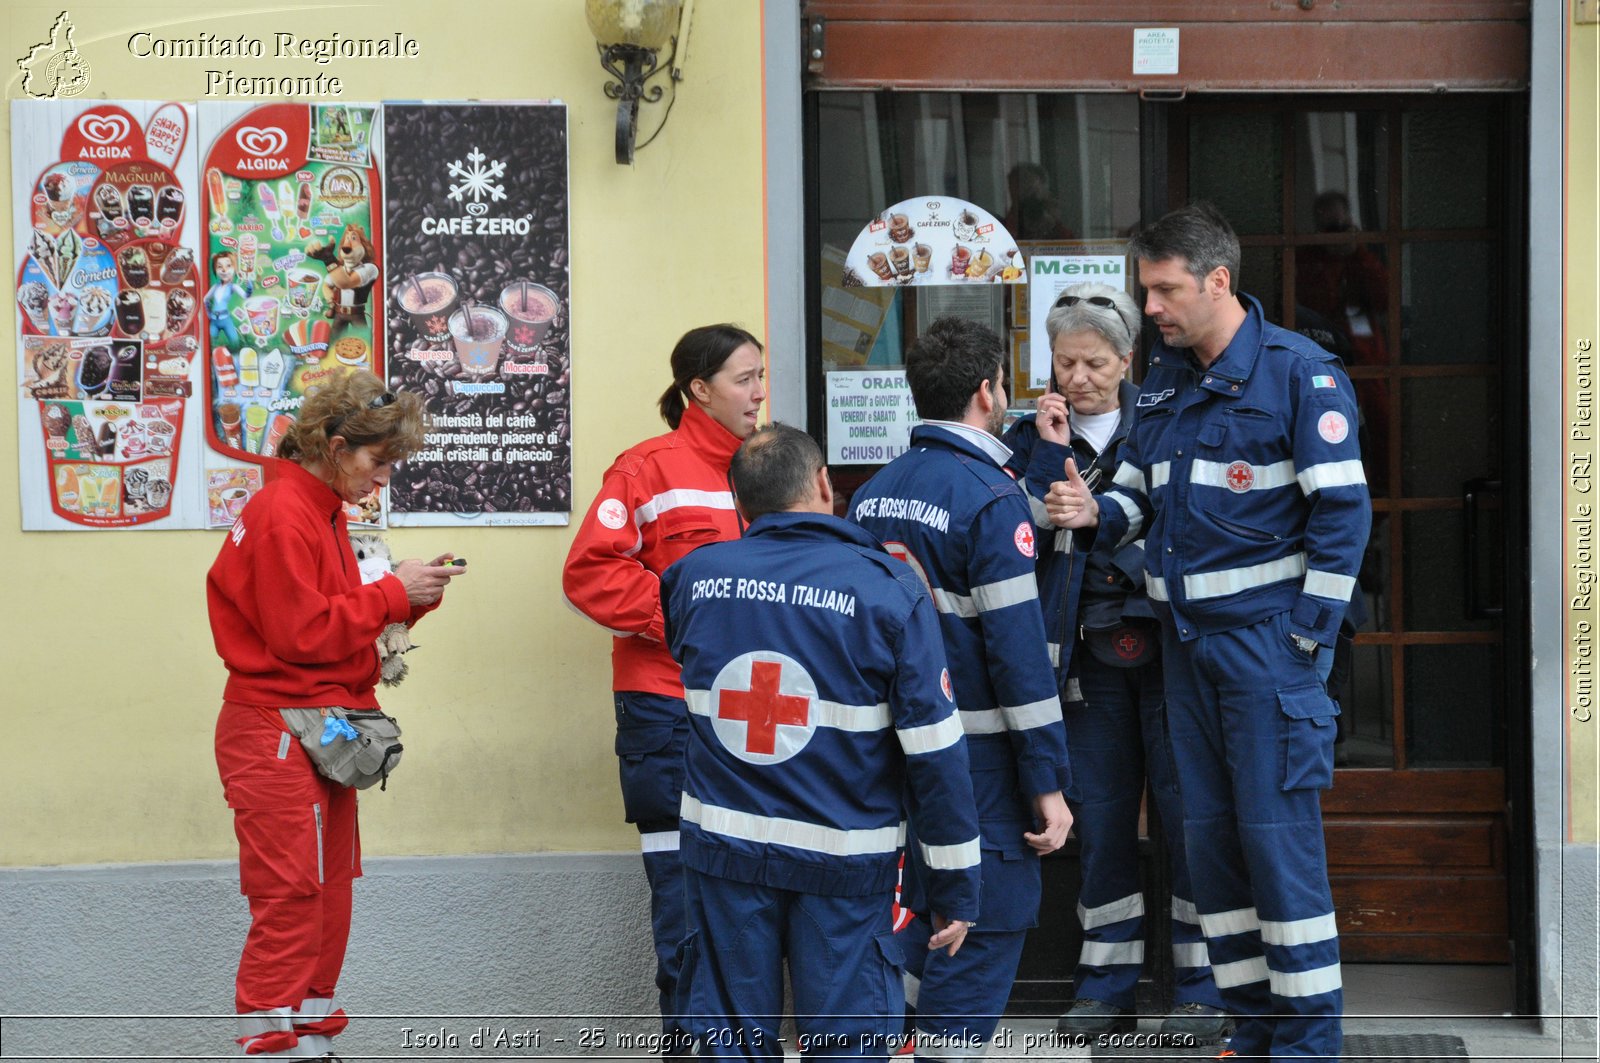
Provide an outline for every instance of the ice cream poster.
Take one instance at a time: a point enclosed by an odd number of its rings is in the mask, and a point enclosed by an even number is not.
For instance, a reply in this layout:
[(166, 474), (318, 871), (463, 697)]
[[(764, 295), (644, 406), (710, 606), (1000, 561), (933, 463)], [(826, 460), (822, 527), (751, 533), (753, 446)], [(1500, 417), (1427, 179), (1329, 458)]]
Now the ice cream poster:
[(978, 205), (948, 197), (919, 197), (896, 203), (868, 222), (853, 242), (844, 267), (843, 286), (926, 286), (981, 283), (1027, 283), (1018, 244), (1001, 221)]
[[(321, 381), (357, 368), (382, 373), (384, 264), (379, 146), (371, 142), (374, 107), (306, 105), (205, 103), (200, 106), (200, 124), (207, 146), (201, 177), (200, 208), (205, 236), (201, 296), (207, 472), (239, 480), (235, 488), (253, 491), (262, 478), (237, 476), (237, 472), (275, 455), (307, 393)], [(234, 506), (208, 505), (212, 523), (226, 523)], [(375, 498), (365, 505), (367, 523), (377, 520), (380, 509)]]
[(20, 479), (24, 530), (203, 527), (203, 501), (191, 451), (199, 420), (194, 368), (200, 358), (200, 280), (196, 258), (199, 228), (192, 198), (197, 173), (193, 107), (175, 102), (14, 101), (11, 107), (16, 283)]
[(566, 108), (560, 103), (496, 104), (389, 104), (382, 111), (387, 188), (388, 366), (390, 383), (422, 395), (432, 423), (425, 448), (398, 469), (389, 487), (389, 522), (394, 525), (523, 525), (568, 523), (571, 500), (568, 188)]

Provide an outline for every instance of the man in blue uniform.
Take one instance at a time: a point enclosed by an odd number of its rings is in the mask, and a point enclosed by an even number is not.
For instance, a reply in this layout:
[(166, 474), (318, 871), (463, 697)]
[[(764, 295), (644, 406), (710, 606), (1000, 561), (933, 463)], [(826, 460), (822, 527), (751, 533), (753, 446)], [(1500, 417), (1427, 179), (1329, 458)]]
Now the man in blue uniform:
[[(907, 353), (907, 380), (923, 424), (912, 431), (911, 448), (870, 480), (852, 500), (851, 517), (915, 567), (932, 591), (967, 744), (982, 839), (983, 909), (958, 956), (914, 950), (908, 961), (907, 1002), (916, 1008), (917, 1058), (956, 1060), (981, 1056), (1009, 997), (1027, 929), (1036, 924), (1041, 886), (1039, 856), (1060, 847), (1073, 821), (1062, 792), (1070, 783), (1064, 727), (1033, 570), (1039, 544), (1026, 495), (1002, 468), (1010, 452), (998, 439), (1006, 408), (1003, 346), (992, 330), (949, 316), (935, 321)], [(926, 912), (927, 867), (916, 847), (907, 852), (906, 907)], [(921, 917), (905, 933), (918, 940), (933, 929)]]
[[(701, 547), (668, 568), (661, 583), (668, 645), (681, 664), (691, 727), (680, 821), (689, 932), (682, 975), (702, 1056), (781, 1060), (782, 964), (788, 958), (802, 1053), (886, 1059), (903, 1032), (902, 955), (890, 922), (900, 846), (909, 844), (927, 871), (928, 901), (936, 930), (927, 947), (957, 953), (980, 904), (978, 826), (964, 743), (932, 604), (918, 577), (861, 530), (833, 516), (833, 494), (820, 451), (808, 435), (776, 424), (752, 434), (734, 457), (730, 471), (738, 509), (751, 523), (743, 539)], [(906, 812), (915, 823), (915, 841), (907, 843)]]
[(1145, 536), (1147, 590), (1162, 618), (1170, 735), (1179, 781), (1193, 891), (1217, 986), (1239, 1023), (1231, 1048), (1239, 1056), (1337, 1058), (1341, 1044), (1342, 984), (1318, 793), (1332, 784), (1336, 708), (1323, 689), (1316, 658), (1332, 651), (1370, 531), (1370, 506), (1357, 442), (1354, 391), (1337, 359), (1305, 338), (1267, 323), (1256, 300), (1236, 293), (1240, 246), (1228, 222), (1211, 206), (1197, 203), (1169, 214), (1132, 241), (1148, 315), (1161, 330), (1112, 487), (1094, 497), (1070, 463), (1045, 502), (1058, 527), (1099, 529), (1086, 537), (1115, 544)]

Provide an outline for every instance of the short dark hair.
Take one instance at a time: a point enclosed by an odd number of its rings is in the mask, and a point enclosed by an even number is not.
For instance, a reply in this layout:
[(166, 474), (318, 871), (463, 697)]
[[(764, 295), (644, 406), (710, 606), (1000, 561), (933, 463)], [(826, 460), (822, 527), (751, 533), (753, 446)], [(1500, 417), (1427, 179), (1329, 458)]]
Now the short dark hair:
[(1228, 268), (1231, 295), (1238, 292), (1240, 257), (1239, 241), (1231, 225), (1214, 205), (1206, 201), (1197, 201), (1168, 213), (1155, 223), (1141, 230), (1130, 243), (1128, 250), (1130, 257), (1157, 262), (1180, 258), (1185, 261), (1188, 272), (1201, 284), (1218, 267)]
[(822, 452), (811, 436), (795, 427), (775, 422), (757, 429), (741, 444), (730, 465), (730, 476), (736, 499), (746, 518), (752, 521), (767, 513), (783, 511), (806, 499), (817, 471), (824, 467)]
[(938, 318), (912, 345), (906, 359), (907, 380), (919, 415), (922, 419), (961, 420), (983, 381), (996, 382), (1006, 355), (998, 334), (981, 324), (954, 315)]
[(688, 331), (679, 340), (669, 358), (674, 381), (658, 399), (658, 410), (671, 429), (677, 428), (685, 411), (691, 383), (697, 379), (708, 379), (716, 374), (731, 355), (748, 342), (761, 352), (763, 345), (753, 334), (735, 325), (723, 323), (698, 327)]

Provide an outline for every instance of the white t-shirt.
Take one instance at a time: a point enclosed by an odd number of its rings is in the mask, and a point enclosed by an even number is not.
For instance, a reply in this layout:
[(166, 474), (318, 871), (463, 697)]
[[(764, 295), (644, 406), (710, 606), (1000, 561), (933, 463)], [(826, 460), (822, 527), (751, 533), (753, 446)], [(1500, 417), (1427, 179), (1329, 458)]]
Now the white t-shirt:
[(1097, 454), (1103, 451), (1115, 432), (1120, 422), (1120, 408), (1103, 414), (1081, 415), (1074, 411), (1069, 414), (1073, 439), (1082, 438), (1089, 443)]

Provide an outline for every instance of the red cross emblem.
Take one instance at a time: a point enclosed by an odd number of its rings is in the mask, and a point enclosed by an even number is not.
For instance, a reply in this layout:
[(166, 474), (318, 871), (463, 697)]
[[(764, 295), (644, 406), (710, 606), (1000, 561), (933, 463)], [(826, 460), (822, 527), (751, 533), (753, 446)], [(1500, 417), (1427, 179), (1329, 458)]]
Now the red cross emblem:
[(1136, 658), (1144, 651), (1144, 639), (1139, 633), (1132, 629), (1124, 629), (1114, 642), (1116, 653), (1124, 660), (1132, 660)]
[(1235, 493), (1241, 493), (1248, 492), (1253, 486), (1255, 477), (1253, 468), (1249, 463), (1241, 461), (1235, 461), (1228, 466), (1225, 472), (1225, 480), (1228, 488)]
[(816, 695), (815, 684), (798, 661), (770, 651), (759, 651), (736, 658), (725, 666), (714, 685), (716, 709), (712, 727), (723, 745), (741, 759), (757, 763), (772, 763), (790, 758), (807, 744), (814, 727), (810, 713), (811, 701)]
[(1030, 559), (1035, 556), (1035, 536), (1032, 526), (1025, 522), (1018, 525), (1014, 533), (1014, 543), (1021, 554)]

